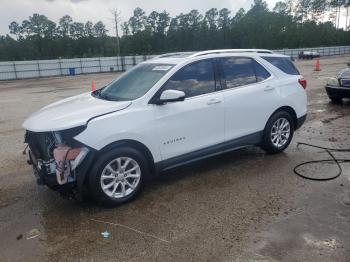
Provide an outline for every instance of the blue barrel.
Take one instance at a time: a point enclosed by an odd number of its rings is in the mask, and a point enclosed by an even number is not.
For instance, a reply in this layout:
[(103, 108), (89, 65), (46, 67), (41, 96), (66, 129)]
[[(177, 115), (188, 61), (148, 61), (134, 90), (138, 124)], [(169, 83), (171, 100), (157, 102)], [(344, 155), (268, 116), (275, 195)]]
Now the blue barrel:
[(69, 68), (69, 75), (71, 76), (75, 76), (76, 72), (75, 74), (75, 68)]

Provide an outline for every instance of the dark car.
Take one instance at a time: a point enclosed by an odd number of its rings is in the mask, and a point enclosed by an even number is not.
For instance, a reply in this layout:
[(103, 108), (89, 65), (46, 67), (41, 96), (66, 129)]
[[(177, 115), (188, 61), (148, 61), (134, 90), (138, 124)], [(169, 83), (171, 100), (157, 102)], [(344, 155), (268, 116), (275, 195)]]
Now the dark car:
[(315, 51), (301, 51), (298, 56), (299, 59), (309, 59), (320, 58), (320, 54)]
[(341, 71), (340, 72), (336, 77), (329, 78), (327, 82), (326, 89), (328, 95), (331, 100), (335, 103), (339, 103), (341, 102), (343, 98), (350, 98), (350, 68), (346, 68)]

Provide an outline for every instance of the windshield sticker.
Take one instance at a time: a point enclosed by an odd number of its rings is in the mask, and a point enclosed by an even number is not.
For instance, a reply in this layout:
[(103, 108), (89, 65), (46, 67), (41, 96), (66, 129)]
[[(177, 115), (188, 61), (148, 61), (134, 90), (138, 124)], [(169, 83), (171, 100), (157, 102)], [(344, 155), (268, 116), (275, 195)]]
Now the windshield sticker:
[(167, 71), (172, 67), (170, 66), (157, 66), (152, 69), (154, 71)]

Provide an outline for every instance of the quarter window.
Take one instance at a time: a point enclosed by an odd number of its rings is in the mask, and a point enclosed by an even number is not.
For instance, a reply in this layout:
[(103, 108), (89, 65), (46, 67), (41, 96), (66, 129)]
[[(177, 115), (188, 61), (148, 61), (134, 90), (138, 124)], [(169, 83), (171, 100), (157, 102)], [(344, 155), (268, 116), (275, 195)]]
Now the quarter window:
[(285, 73), (291, 75), (300, 75), (299, 71), (298, 70), (293, 63), (290, 58), (284, 57), (261, 57), (270, 63), (278, 68)]
[(170, 79), (165, 86), (165, 90), (177, 90), (185, 92), (186, 97), (191, 97), (213, 92), (215, 91), (215, 82), (214, 69), (213, 64), (211, 60), (206, 60), (204, 61), (196, 62), (181, 69), (176, 73)]

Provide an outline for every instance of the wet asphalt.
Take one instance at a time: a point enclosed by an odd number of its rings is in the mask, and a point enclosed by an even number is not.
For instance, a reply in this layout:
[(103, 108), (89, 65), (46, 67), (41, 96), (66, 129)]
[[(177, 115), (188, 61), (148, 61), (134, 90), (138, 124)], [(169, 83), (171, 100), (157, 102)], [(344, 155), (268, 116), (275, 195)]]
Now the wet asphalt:
[[(99, 207), (89, 199), (83, 202), (62, 197), (45, 187), (37, 185), (23, 154), (24, 145), (21, 124), (30, 113), (51, 102), (89, 90), (92, 79), (99, 88), (114, 79), (117, 74), (105, 74), (0, 82), (0, 245), (1, 261), (350, 261), (350, 164), (343, 164), (343, 174), (337, 179), (326, 182), (315, 182), (302, 179), (293, 173), (294, 166), (303, 161), (327, 158), (326, 154), (314, 149), (295, 147), (298, 141), (333, 147), (350, 148), (350, 100), (338, 105), (330, 103), (323, 87), (327, 78), (346, 66), (350, 56), (321, 58), (321, 72), (313, 72), (313, 61), (297, 61), (297, 66), (308, 81), (308, 119), (304, 126), (297, 131), (290, 147), (283, 154), (267, 155), (260, 148), (250, 147), (208, 159), (164, 173), (161, 177), (148, 183), (137, 199), (123, 206), (108, 209)], [(319, 176), (336, 173), (335, 167), (328, 165), (312, 165), (303, 170)], [(342, 153), (339, 157), (350, 158), (349, 153)], [(107, 239), (102, 236), (103, 232), (109, 232)]]

